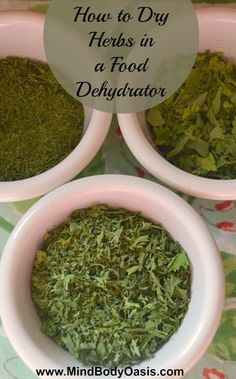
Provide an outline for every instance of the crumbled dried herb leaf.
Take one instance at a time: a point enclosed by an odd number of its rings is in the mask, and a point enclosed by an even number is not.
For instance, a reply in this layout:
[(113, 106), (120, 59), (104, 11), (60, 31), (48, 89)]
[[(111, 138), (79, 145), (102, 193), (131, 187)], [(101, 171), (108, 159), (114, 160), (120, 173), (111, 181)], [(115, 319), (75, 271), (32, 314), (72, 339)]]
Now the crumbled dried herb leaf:
[(156, 225), (147, 220), (140, 214), (121, 209), (111, 210), (105, 205), (97, 205), (90, 208), (75, 211), (66, 222), (46, 234), (42, 250), (38, 251), (34, 263), (31, 280), (32, 297), (42, 324), (42, 330), (58, 344), (67, 350), (80, 361), (88, 365), (96, 364), (111, 367), (132, 365), (152, 356), (169, 338), (179, 327), (188, 307), (191, 287), (191, 270), (189, 261), (185, 252), (179, 243), (173, 241), (165, 229), (160, 225)]
[(193, 69), (183, 86), (171, 97), (161, 104), (147, 111), (147, 119), (153, 140), (162, 155), (174, 165), (188, 172), (201, 176), (218, 179), (236, 179), (236, 68), (233, 62), (225, 59), (223, 53), (213, 53), (207, 52), (199, 54)]
[(82, 105), (68, 94), (55, 79), (48, 65), (23, 58), (10, 57), (0, 60), (0, 181), (13, 181), (28, 178), (46, 171), (56, 165), (72, 152), (82, 137), (84, 112)]

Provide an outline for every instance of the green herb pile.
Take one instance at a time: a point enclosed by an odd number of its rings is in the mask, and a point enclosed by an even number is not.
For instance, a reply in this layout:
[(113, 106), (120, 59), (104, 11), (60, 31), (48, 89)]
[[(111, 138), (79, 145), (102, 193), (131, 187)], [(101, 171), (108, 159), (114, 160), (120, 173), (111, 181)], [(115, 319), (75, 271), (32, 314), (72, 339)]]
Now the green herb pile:
[(42, 324), (42, 330), (56, 342), (80, 361), (88, 365), (101, 365), (109, 367), (132, 365), (152, 356), (169, 338), (178, 329), (187, 310), (190, 299), (191, 283), (191, 269), (186, 253), (178, 243), (174, 242), (162, 226), (153, 224), (138, 213), (132, 213), (126, 210), (111, 210), (105, 205), (98, 205), (91, 208), (75, 211), (66, 222), (46, 234), (42, 250), (38, 251), (34, 263), (31, 280), (32, 297)]
[(161, 104), (147, 111), (147, 119), (154, 142), (162, 155), (174, 165), (188, 172), (201, 176), (218, 179), (236, 179), (236, 68), (233, 62), (227, 61), (221, 53), (213, 53), (207, 52), (198, 55), (194, 68), (183, 86), (171, 97)]
[(0, 61), (0, 181), (13, 181), (28, 178), (41, 173), (53, 167), (71, 153), (81, 139), (83, 128), (83, 119), (84, 115), (82, 105), (70, 96), (58, 83), (54, 77), (48, 65), (22, 58), (9, 57)]

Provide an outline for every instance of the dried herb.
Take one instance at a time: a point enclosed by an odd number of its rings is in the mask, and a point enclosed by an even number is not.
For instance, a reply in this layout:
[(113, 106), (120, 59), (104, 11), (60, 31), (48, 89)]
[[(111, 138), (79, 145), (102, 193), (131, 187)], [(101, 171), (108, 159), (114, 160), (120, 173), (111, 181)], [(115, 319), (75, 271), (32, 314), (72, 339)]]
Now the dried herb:
[(160, 348), (179, 327), (188, 307), (190, 298), (191, 270), (187, 255), (179, 243), (174, 242), (162, 226), (153, 224), (138, 213), (132, 213), (126, 210), (111, 210), (105, 205), (98, 205), (91, 208), (75, 211), (66, 222), (46, 234), (42, 250), (38, 251), (34, 263), (31, 280), (32, 297), (42, 324), (42, 330), (58, 344), (67, 350), (80, 361), (88, 365), (97, 364), (109, 367), (131, 365), (150, 357)]
[(163, 156), (173, 164), (186, 171), (201, 176), (218, 179), (236, 179), (236, 173), (236, 68), (233, 62), (226, 60), (222, 53), (213, 53), (207, 52), (198, 55), (194, 68), (183, 86), (171, 97), (161, 104), (147, 111), (147, 119), (154, 142)]
[(83, 119), (84, 115), (82, 106), (65, 91), (55, 79), (48, 65), (27, 59), (12, 57), (0, 60), (0, 181), (11, 181), (28, 178), (41, 173), (53, 167), (65, 158), (76, 146), (80, 140), (83, 130)]

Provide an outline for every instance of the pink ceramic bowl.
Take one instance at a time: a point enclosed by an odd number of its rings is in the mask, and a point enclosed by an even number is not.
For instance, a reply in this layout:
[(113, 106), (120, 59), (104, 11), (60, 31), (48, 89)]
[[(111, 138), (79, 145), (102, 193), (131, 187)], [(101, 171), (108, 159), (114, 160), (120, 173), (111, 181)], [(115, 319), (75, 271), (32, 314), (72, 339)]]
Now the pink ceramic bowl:
[[(94, 157), (101, 147), (108, 133), (112, 117), (111, 114), (102, 112), (84, 107), (85, 117), (83, 137), (75, 149), (60, 163), (46, 172), (28, 179), (10, 182), (0, 182), (0, 202), (9, 202), (23, 200), (33, 198), (44, 194), (72, 179), (87, 166)], [(0, 59), (9, 56), (15, 56), (26, 57), (46, 62), (43, 39), (44, 25), (45, 16), (39, 14), (27, 12), (0, 12)]]
[[(129, 176), (115, 175), (103, 175), (80, 179), (65, 185), (48, 194), (35, 204), (22, 218), (13, 232), (5, 248), (2, 259), (0, 274), (0, 310), (3, 323), (8, 336), (17, 353), (34, 372), (36, 368), (64, 368), (68, 366), (83, 366), (65, 351), (60, 348), (40, 331), (40, 323), (31, 299), (30, 290), (30, 278), (32, 266), (36, 251), (41, 245), (45, 232), (53, 228), (65, 220), (73, 210), (85, 208), (97, 203), (105, 203), (114, 208), (123, 208), (133, 211), (139, 211), (146, 217), (156, 223), (162, 223), (171, 236), (183, 246), (189, 257), (192, 267), (192, 286), (191, 301), (186, 315), (178, 331), (170, 339), (155, 355), (152, 359), (145, 361), (134, 367), (139, 368), (171, 369), (183, 369), (186, 373), (194, 366), (204, 353), (213, 338), (218, 326), (224, 304), (224, 275), (221, 260), (214, 241), (206, 226), (198, 214), (182, 199), (172, 192), (157, 184), (146, 180)], [(177, 379), (180, 375), (175, 375), (172, 379)], [(130, 378), (135, 379), (133, 374)]]
[[(155, 177), (175, 189), (187, 194), (202, 198), (214, 200), (236, 200), (236, 180), (216, 180), (204, 178), (190, 174), (177, 168), (162, 157), (153, 146), (149, 136), (147, 135), (144, 114), (119, 114), (118, 117), (121, 130), (125, 140), (130, 149), (139, 162)], [(199, 51), (204, 51), (208, 49), (212, 51), (223, 51), (227, 57), (232, 58), (236, 63), (236, 10), (218, 7), (212, 7), (210, 8), (204, 8), (197, 11), (200, 30), (200, 38)]]

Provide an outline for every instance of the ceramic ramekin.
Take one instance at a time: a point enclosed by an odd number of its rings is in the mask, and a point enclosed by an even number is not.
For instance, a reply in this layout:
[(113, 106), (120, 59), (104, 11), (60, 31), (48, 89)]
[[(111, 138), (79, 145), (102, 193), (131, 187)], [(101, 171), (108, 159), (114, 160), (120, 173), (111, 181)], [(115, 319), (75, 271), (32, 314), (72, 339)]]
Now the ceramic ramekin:
[[(36, 197), (44, 194), (61, 185), (70, 180), (83, 170), (94, 157), (101, 147), (107, 135), (110, 126), (112, 115), (95, 110), (91, 111), (84, 106), (85, 115), (84, 132), (82, 139), (70, 155), (60, 163), (51, 169), (41, 174), (28, 179), (10, 182), (0, 182), (0, 202), (6, 202), (23, 200)], [(15, 56), (26, 57), (46, 62), (43, 40), (44, 22), (45, 19), (43, 15), (27, 12), (0, 12), (0, 58), (8, 56)]]
[[(175, 189), (187, 194), (202, 198), (214, 200), (236, 200), (236, 180), (217, 180), (204, 178), (190, 174), (174, 166), (161, 156), (153, 146), (145, 131), (145, 121), (143, 115), (131, 114), (119, 114), (118, 117), (121, 130), (125, 140), (130, 149), (139, 162), (155, 177)], [(200, 31), (200, 40), (199, 51), (204, 51), (208, 49), (212, 51), (223, 51), (226, 56), (236, 61), (236, 48), (235, 44), (236, 38), (236, 10), (218, 7), (204, 8), (197, 11)]]
[[(125, 208), (132, 211), (139, 211), (146, 217), (154, 222), (163, 224), (175, 240), (179, 241), (186, 250), (192, 265), (192, 289), (190, 306), (180, 328), (156, 354), (154, 358), (133, 367), (140, 368), (150, 367), (158, 370), (162, 368), (177, 369), (184, 369), (186, 373), (202, 356), (215, 334), (221, 315), (224, 303), (224, 276), (221, 260), (214, 241), (209, 231), (200, 217), (185, 201), (169, 190), (155, 183), (142, 179), (129, 176), (115, 175), (104, 175), (80, 179), (67, 184), (55, 190), (41, 199), (23, 216), (10, 237), (4, 251), (1, 264), (0, 279), (0, 310), (3, 323), (7, 334), (17, 353), (34, 372), (36, 368), (65, 368), (69, 366), (84, 367), (40, 331), (40, 323), (31, 300), (30, 287), (30, 277), (36, 250), (40, 248), (45, 232), (53, 228), (65, 220), (73, 210), (88, 207), (94, 204), (105, 203), (114, 208)], [(176, 379), (180, 376), (172, 376)]]

